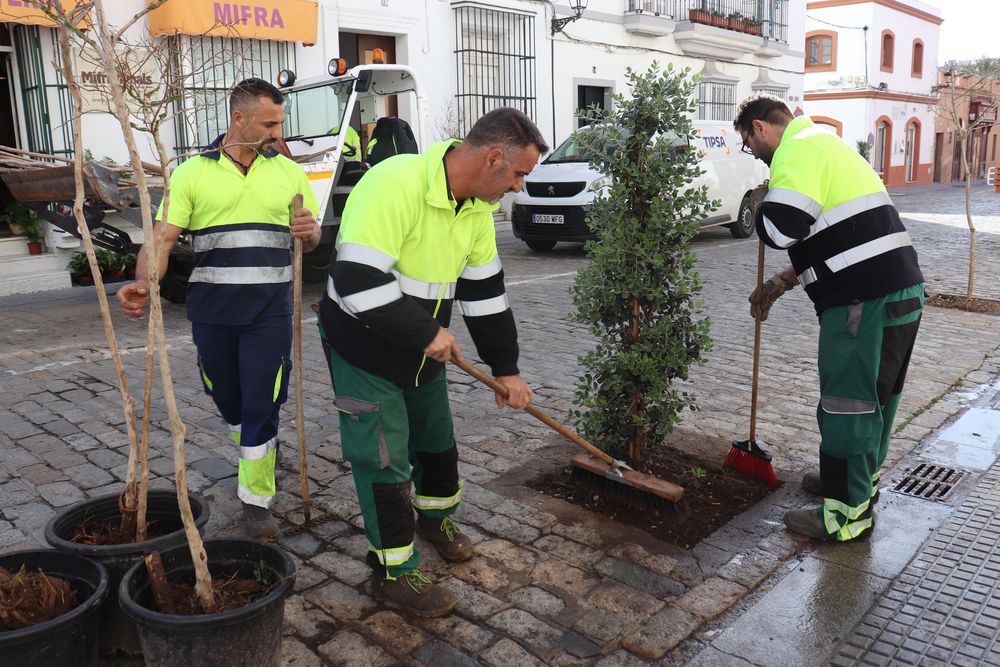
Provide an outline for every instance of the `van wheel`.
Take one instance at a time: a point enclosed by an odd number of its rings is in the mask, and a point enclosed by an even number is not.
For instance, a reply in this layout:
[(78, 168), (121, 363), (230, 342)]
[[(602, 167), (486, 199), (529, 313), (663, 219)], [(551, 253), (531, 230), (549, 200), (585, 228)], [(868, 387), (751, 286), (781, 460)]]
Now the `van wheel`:
[(733, 236), (737, 238), (748, 238), (753, 235), (755, 228), (754, 212), (749, 195), (745, 196), (742, 201), (736, 222), (732, 223), (728, 226)]
[(536, 251), (545, 251), (553, 249), (556, 245), (556, 241), (528, 240), (525, 242), (530, 249)]

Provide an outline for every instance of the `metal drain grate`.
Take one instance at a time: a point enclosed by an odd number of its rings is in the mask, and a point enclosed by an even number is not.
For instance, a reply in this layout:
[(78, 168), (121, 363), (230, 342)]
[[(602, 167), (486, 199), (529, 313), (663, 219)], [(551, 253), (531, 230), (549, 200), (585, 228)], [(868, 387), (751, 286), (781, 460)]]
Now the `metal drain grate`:
[(967, 477), (969, 473), (952, 468), (936, 465), (922, 463), (906, 471), (904, 478), (894, 485), (892, 490), (905, 495), (942, 502), (949, 500), (952, 494), (959, 484)]

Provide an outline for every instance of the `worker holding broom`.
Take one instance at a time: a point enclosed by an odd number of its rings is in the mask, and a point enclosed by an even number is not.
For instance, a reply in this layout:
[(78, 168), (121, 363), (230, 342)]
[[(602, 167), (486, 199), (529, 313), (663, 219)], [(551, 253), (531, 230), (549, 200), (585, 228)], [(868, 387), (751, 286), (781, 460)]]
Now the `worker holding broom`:
[[(278, 88), (260, 79), (247, 79), (236, 85), (230, 96), (230, 125), (225, 135), (172, 171), (165, 231), (157, 260), (157, 274), (162, 276), (170, 253), (182, 231), (191, 233), (195, 266), (189, 279), (186, 303), (203, 383), (229, 427), (233, 441), (239, 446), (238, 489), (246, 532), (254, 538), (273, 539), (278, 533), (278, 522), (268, 510), (275, 494), (275, 472), (280, 407), (286, 399), (290, 369), (291, 323), (292, 237), (301, 239), (304, 251), (312, 250), (320, 241), (320, 227), (314, 216), (319, 209), (303, 169), (275, 151), (285, 113), (283, 98)], [(142, 317), (148, 298), (145, 246), (138, 257), (135, 281), (122, 287), (116, 296), (129, 317)], [(304, 207), (291, 211), (294, 195), (304, 196)], [(156, 218), (164, 223), (162, 206)]]
[(523, 408), (531, 402), (532, 391), (519, 375), (516, 325), (507, 301), (492, 214), (499, 199), (509, 191), (518, 191), (547, 147), (534, 123), (519, 110), (501, 107), (481, 117), (464, 140), (435, 143), (424, 154), (400, 154), (384, 160), (367, 172), (348, 197), (320, 313), (320, 325), (335, 391), (344, 458), (350, 461), (369, 545), (368, 561), (374, 571), (372, 583), (375, 597), (392, 601), (411, 614), (424, 617), (445, 616), (455, 608), (455, 594), (432, 582), (419, 571), (420, 556), (414, 544), (415, 532), (431, 542), (447, 562), (465, 561), (475, 556), (472, 543), (453, 519), (463, 492), (443, 364), (460, 355), (459, 345), (447, 328), (456, 303), (480, 355), (509, 396), (496, 395), (497, 404)]
[(752, 315), (764, 320), (776, 299), (800, 282), (820, 318), (819, 356), (820, 396), (817, 417), (821, 437), (819, 474), (808, 472), (801, 483), (806, 491), (824, 497), (821, 506), (786, 512), (784, 519), (788, 529), (818, 539), (842, 541), (868, 537), (874, 525), (873, 505), (877, 502), (879, 479), (922, 313), (924, 297), (923, 279), (912, 243), (883, 184), (866, 160), (842, 139), (816, 127), (808, 117), (794, 118), (783, 101), (767, 97), (752, 97), (741, 103), (734, 124), (747, 148), (771, 167), (769, 190), (757, 213), (756, 230), (769, 247), (787, 250), (792, 264), (757, 288), (749, 297)]

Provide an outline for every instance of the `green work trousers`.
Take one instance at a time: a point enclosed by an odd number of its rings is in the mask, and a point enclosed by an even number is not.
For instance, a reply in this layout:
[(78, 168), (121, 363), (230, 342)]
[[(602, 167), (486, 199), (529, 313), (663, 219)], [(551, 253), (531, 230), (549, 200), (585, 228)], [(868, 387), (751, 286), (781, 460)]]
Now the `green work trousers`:
[(872, 526), (870, 501), (877, 487), (881, 467), (886, 457), (894, 420), (921, 317), (924, 297), (923, 285), (919, 284), (865, 302), (825, 309), (820, 315), (819, 366), (821, 398), (816, 415), (821, 436), (820, 455), (820, 475), (824, 490), (824, 504), (819, 509), (828, 534), (840, 541), (857, 538)]
[[(462, 486), (457, 469), (458, 458), (444, 371), (424, 386), (404, 388), (382, 377), (362, 370), (344, 360), (333, 348), (326, 347), (336, 394), (335, 407), (340, 413), (341, 442), (344, 456), (351, 464), (371, 555), (375, 557), (388, 578), (395, 578), (419, 566), (419, 555), (414, 545), (414, 508), (424, 516), (443, 517), (453, 514), (459, 506)], [(411, 500), (411, 491), (415, 486), (415, 495)]]

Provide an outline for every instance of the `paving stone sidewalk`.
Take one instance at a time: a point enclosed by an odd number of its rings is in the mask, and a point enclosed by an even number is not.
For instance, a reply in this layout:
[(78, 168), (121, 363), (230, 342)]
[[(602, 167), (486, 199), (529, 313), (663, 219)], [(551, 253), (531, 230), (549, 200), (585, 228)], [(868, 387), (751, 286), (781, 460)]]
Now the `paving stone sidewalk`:
[[(299, 569), (295, 594), (287, 603), (284, 654), (287, 664), (362, 664), (625, 665), (672, 659), (670, 651), (737, 604), (808, 545), (781, 530), (780, 514), (804, 500), (793, 482), (688, 551), (526, 489), (523, 481), (566, 464), (573, 446), (524, 414), (496, 410), (489, 392), (453, 371), (449, 375), (466, 493), (458, 518), (478, 546), (477, 560), (449, 568), (421, 541), (426, 571), (460, 598), (456, 616), (439, 621), (414, 621), (376, 604), (369, 594), (364, 538), (351, 476), (340, 455), (337, 419), (329, 407), (332, 394), (314, 326), (304, 327), (305, 411), (314, 512), (334, 512), (342, 518), (281, 542), (294, 556)], [(41, 545), (43, 524), (54, 512), (78, 500), (119, 491), (128, 451), (115, 380), (91, 292), (76, 290), (57, 299), (0, 300), (6, 327), (0, 335), (0, 531), (0, 550)], [(726, 455), (725, 439), (746, 432), (749, 416), (752, 328), (745, 299), (754, 275), (756, 240), (736, 241), (723, 230), (708, 230), (695, 241), (715, 347), (686, 383), (699, 397), (700, 411), (686, 415), (683, 428), (720, 439), (719, 461)], [(578, 355), (592, 344), (570, 317), (572, 273), (586, 260), (578, 247), (533, 254), (501, 232), (501, 252), (520, 333), (523, 373), (536, 386), (539, 404), (559, 416), (572, 405)], [(759, 430), (773, 446), (779, 476), (789, 481), (816, 464), (816, 323), (802, 290), (795, 290), (781, 300), (764, 327)], [(997, 371), (985, 360), (1000, 347), (1000, 318), (928, 308), (904, 397), (892, 461), (900, 459), (960, 408), (952, 386), (974, 386)], [(183, 307), (166, 306), (167, 331), (178, 397), (188, 428), (189, 484), (213, 503), (208, 536), (236, 535), (235, 453), (209, 399), (201, 391)], [(931, 286), (961, 287), (963, 231), (952, 223), (962, 192), (908, 193), (899, 199)], [(141, 391), (145, 326), (114, 315), (133, 395)], [(156, 389), (151, 465), (157, 486), (168, 485), (173, 470), (162, 399)], [(275, 506), (288, 525), (299, 521), (295, 457), (285, 456)], [(1000, 234), (1000, 204), (982, 195), (980, 257), (996, 256)], [(1000, 299), (1000, 265), (982, 260), (977, 293)], [(291, 405), (283, 413), (286, 446), (295, 441)], [(768, 270), (780, 269), (784, 258), (769, 252)], [(458, 325), (462, 346), (474, 349)]]

